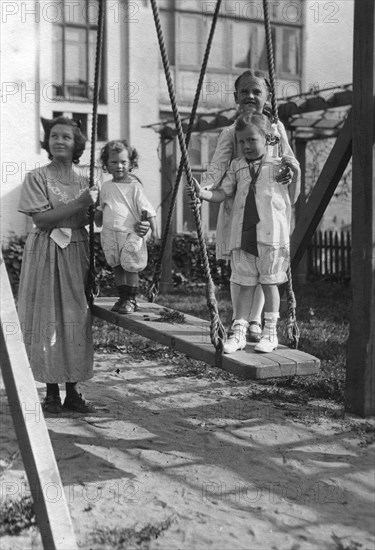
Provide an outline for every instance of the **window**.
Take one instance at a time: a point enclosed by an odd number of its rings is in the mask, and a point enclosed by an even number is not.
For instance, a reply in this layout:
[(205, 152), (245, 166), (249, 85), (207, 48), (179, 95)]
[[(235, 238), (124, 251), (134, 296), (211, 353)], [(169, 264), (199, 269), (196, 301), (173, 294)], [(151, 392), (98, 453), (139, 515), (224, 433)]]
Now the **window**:
[(168, 56), (169, 61), (172, 66), (175, 65), (175, 49), (174, 17), (174, 13), (170, 11), (160, 11), (160, 17), (163, 34), (165, 44)]
[(281, 71), (282, 73), (286, 73), (291, 75), (295, 75), (299, 73), (300, 69), (300, 50), (299, 46), (300, 42), (299, 37), (299, 30), (295, 29), (282, 29), (282, 48)]
[(108, 140), (107, 121), (107, 115), (105, 114), (99, 114), (98, 116), (97, 129), (97, 137), (98, 141), (106, 141)]
[(246, 69), (252, 66), (254, 54), (253, 49), (253, 44), (256, 31), (256, 27), (251, 26), (247, 23), (240, 22), (236, 24), (234, 31), (233, 44), (232, 52), (233, 52), (232, 66), (236, 68), (244, 68)]
[(88, 135), (88, 115), (85, 113), (72, 113), (72, 117), (74, 121), (76, 121), (83, 135), (86, 136)]
[[(268, 72), (268, 66), (264, 23), (257, 18), (249, 21), (249, 17), (227, 17), (218, 19), (209, 58), (207, 72), (228, 71), (235, 73), (242, 69), (253, 68)], [(200, 70), (212, 21), (211, 14), (192, 13), (187, 6), (191, 9), (197, 4), (194, 0), (184, 4), (186, 11), (182, 11), (183, 7), (182, 3), (174, 5), (167, 2), (162, 4), (161, 17), (165, 43), (171, 65), (185, 71), (195, 71)], [(301, 34), (298, 21), (293, 26), (293, 21), (287, 25), (272, 25), (271, 30), (276, 72), (281, 75), (299, 77), (301, 69)], [(242, 16), (253, 12), (254, 5), (246, 4), (241, 12)], [(280, 19), (280, 6), (275, 6), (276, 11), (272, 14), (275, 19)], [(293, 9), (297, 10), (300, 5), (296, 3)], [(255, 12), (252, 17), (256, 16)]]
[[(62, 116), (67, 117), (72, 119), (78, 123), (81, 131), (86, 138), (90, 139), (91, 130), (92, 122), (92, 115), (88, 113), (77, 112), (57, 111), (53, 111), (52, 118), (56, 118)], [(107, 114), (98, 114), (97, 129), (97, 141), (107, 141), (108, 137), (107, 126)]]
[[(197, 134), (193, 133), (191, 139), (188, 154), (193, 177), (199, 182), (201, 182), (202, 174), (206, 169), (210, 159), (212, 158), (216, 145), (218, 133)], [(185, 173), (181, 182), (180, 197), (180, 214), (181, 218), (178, 224), (178, 231), (187, 232), (196, 232), (196, 226), (195, 219), (190, 204), (190, 198), (187, 192)], [(202, 229), (205, 234), (214, 233), (216, 230), (218, 213), (220, 205), (219, 203), (211, 203), (204, 201), (201, 207), (201, 219)]]
[[(268, 67), (267, 52), (265, 32), (264, 26), (260, 25), (257, 28), (257, 52), (255, 61), (254, 66), (261, 71), (268, 72)], [(271, 33), (273, 49), (273, 53), (275, 62), (275, 68), (278, 67), (277, 60), (278, 50), (278, 46), (276, 38), (276, 31), (275, 27), (271, 27)]]
[(201, 54), (203, 46), (202, 27), (202, 18), (197, 15), (180, 14), (179, 19), (179, 48), (178, 63), (183, 66), (199, 67), (202, 62), (202, 54)]
[[(57, 23), (54, 23), (53, 36), (54, 88), (55, 96), (64, 98), (68, 100), (91, 100), (93, 92), (95, 63), (98, 14), (99, 5), (97, 0), (84, 0), (78, 3), (74, 0), (55, 0), (60, 8), (60, 16)], [(104, 71), (101, 70), (101, 83), (99, 97), (100, 101), (104, 102)]]
[[(226, 36), (227, 26), (225, 22), (218, 19), (212, 44), (208, 64), (208, 68), (223, 69), (228, 68), (228, 46)], [(202, 44), (202, 49), (200, 57), (200, 63), (202, 63), (204, 53), (212, 22), (209, 18), (204, 24), (204, 31), (203, 35), (204, 39), (204, 44)]]

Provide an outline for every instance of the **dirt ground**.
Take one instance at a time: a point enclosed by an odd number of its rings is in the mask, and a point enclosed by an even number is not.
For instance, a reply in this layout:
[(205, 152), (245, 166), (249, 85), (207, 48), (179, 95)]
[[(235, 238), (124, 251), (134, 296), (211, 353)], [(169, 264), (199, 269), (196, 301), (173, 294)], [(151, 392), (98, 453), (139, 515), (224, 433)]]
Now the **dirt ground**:
[[(96, 377), (80, 387), (85, 397), (98, 406), (98, 414), (89, 416), (65, 414), (46, 418), (80, 549), (100, 550), (126, 548), (189, 550), (223, 549), (280, 550), (372, 550), (374, 546), (374, 465), (373, 420), (343, 417), (339, 409), (328, 411), (322, 402), (310, 402), (304, 405), (299, 402), (252, 398), (249, 383), (210, 369), (187, 376), (180, 376), (181, 357), (155, 344), (155, 355), (129, 357), (125, 352), (95, 353)], [(3, 500), (27, 495), (28, 488), (3, 389), (1, 444), (1, 479)], [(29, 527), (16, 536), (3, 535), (0, 545), (2, 550), (26, 550), (43, 548), (37, 527)], [(16, 482), (20, 493), (8, 495), (7, 491)], [(41, 398), (44, 394), (43, 385), (39, 384)]]

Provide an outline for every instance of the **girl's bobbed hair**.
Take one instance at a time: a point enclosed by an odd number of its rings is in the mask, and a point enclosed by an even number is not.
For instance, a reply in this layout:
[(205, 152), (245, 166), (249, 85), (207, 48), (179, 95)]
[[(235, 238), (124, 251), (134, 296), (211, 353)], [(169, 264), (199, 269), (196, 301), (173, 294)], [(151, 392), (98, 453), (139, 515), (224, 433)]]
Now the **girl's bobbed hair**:
[(85, 150), (86, 140), (80, 129), (80, 123), (66, 117), (61, 116), (50, 120), (49, 119), (41, 118), (42, 123), (44, 131), (44, 139), (41, 143), (41, 147), (47, 151), (49, 160), (53, 160), (53, 157), (50, 151), (49, 146), (49, 140), (51, 131), (54, 126), (58, 125), (65, 125), (73, 129), (74, 143), (73, 157), (72, 161), (74, 164), (78, 164), (80, 158)]
[(259, 113), (250, 113), (241, 115), (236, 119), (235, 126), (235, 131), (241, 131), (245, 130), (248, 126), (255, 126), (261, 134), (269, 140), (269, 138), (272, 132), (271, 124), (269, 118), (263, 114)]
[(129, 159), (130, 165), (129, 171), (138, 168), (138, 153), (136, 149), (131, 147), (125, 139), (123, 140), (114, 140), (110, 141), (101, 149), (100, 158), (102, 165), (104, 171), (107, 171), (109, 156), (111, 152), (121, 153), (122, 151), (127, 150), (129, 155)]

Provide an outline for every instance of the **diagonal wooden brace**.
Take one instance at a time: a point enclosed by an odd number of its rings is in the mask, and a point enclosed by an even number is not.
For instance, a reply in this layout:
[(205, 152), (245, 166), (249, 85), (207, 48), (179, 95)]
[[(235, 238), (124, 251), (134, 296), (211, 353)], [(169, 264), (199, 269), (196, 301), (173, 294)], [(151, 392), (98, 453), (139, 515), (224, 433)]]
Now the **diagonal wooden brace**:
[(292, 271), (294, 271), (304, 254), (331, 199), (352, 155), (352, 115), (350, 111), (342, 129), (330, 153), (306, 204), (303, 210), (303, 214), (297, 223), (291, 237), (291, 260)]

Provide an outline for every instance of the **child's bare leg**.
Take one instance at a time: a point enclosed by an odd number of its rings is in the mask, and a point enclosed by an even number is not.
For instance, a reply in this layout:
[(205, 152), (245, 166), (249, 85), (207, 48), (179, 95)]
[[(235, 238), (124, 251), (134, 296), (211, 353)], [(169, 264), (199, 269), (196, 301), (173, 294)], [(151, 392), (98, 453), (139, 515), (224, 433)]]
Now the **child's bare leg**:
[(235, 319), (238, 320), (242, 319), (248, 321), (252, 307), (256, 286), (251, 286), (237, 285), (240, 287), (237, 304), (236, 311), (236, 315)]
[(277, 284), (262, 284), (265, 297), (264, 316), (265, 321), (261, 341), (255, 346), (254, 350), (261, 352), (271, 352), (278, 347), (277, 328), (277, 321), (279, 316), (280, 298)]
[(261, 338), (262, 328), (262, 315), (265, 299), (263, 290), (261, 284), (257, 284), (255, 291), (251, 311), (248, 321), (249, 321), (249, 335), (250, 341), (254, 342), (258, 342)]
[(230, 289), (232, 305), (233, 312), (232, 316), (232, 320), (238, 319), (237, 318), (237, 310), (238, 298), (240, 291), (241, 286), (239, 284), (232, 282), (230, 282)]
[(263, 309), (265, 302), (265, 298), (263, 290), (262, 285), (258, 284), (255, 288), (254, 296), (250, 314), (249, 321), (255, 321), (261, 324), (261, 318)]
[[(262, 287), (259, 283), (255, 288), (254, 296), (248, 321), (255, 321), (261, 324), (261, 318), (265, 300), (263, 291)], [(232, 302), (233, 314), (232, 320), (237, 318), (237, 310), (239, 301), (239, 297), (241, 285), (231, 282), (230, 285), (231, 298)]]
[(265, 312), (279, 312), (280, 306), (280, 296), (278, 288), (278, 285), (274, 284), (262, 284), (262, 288), (264, 293), (265, 301), (264, 308)]

